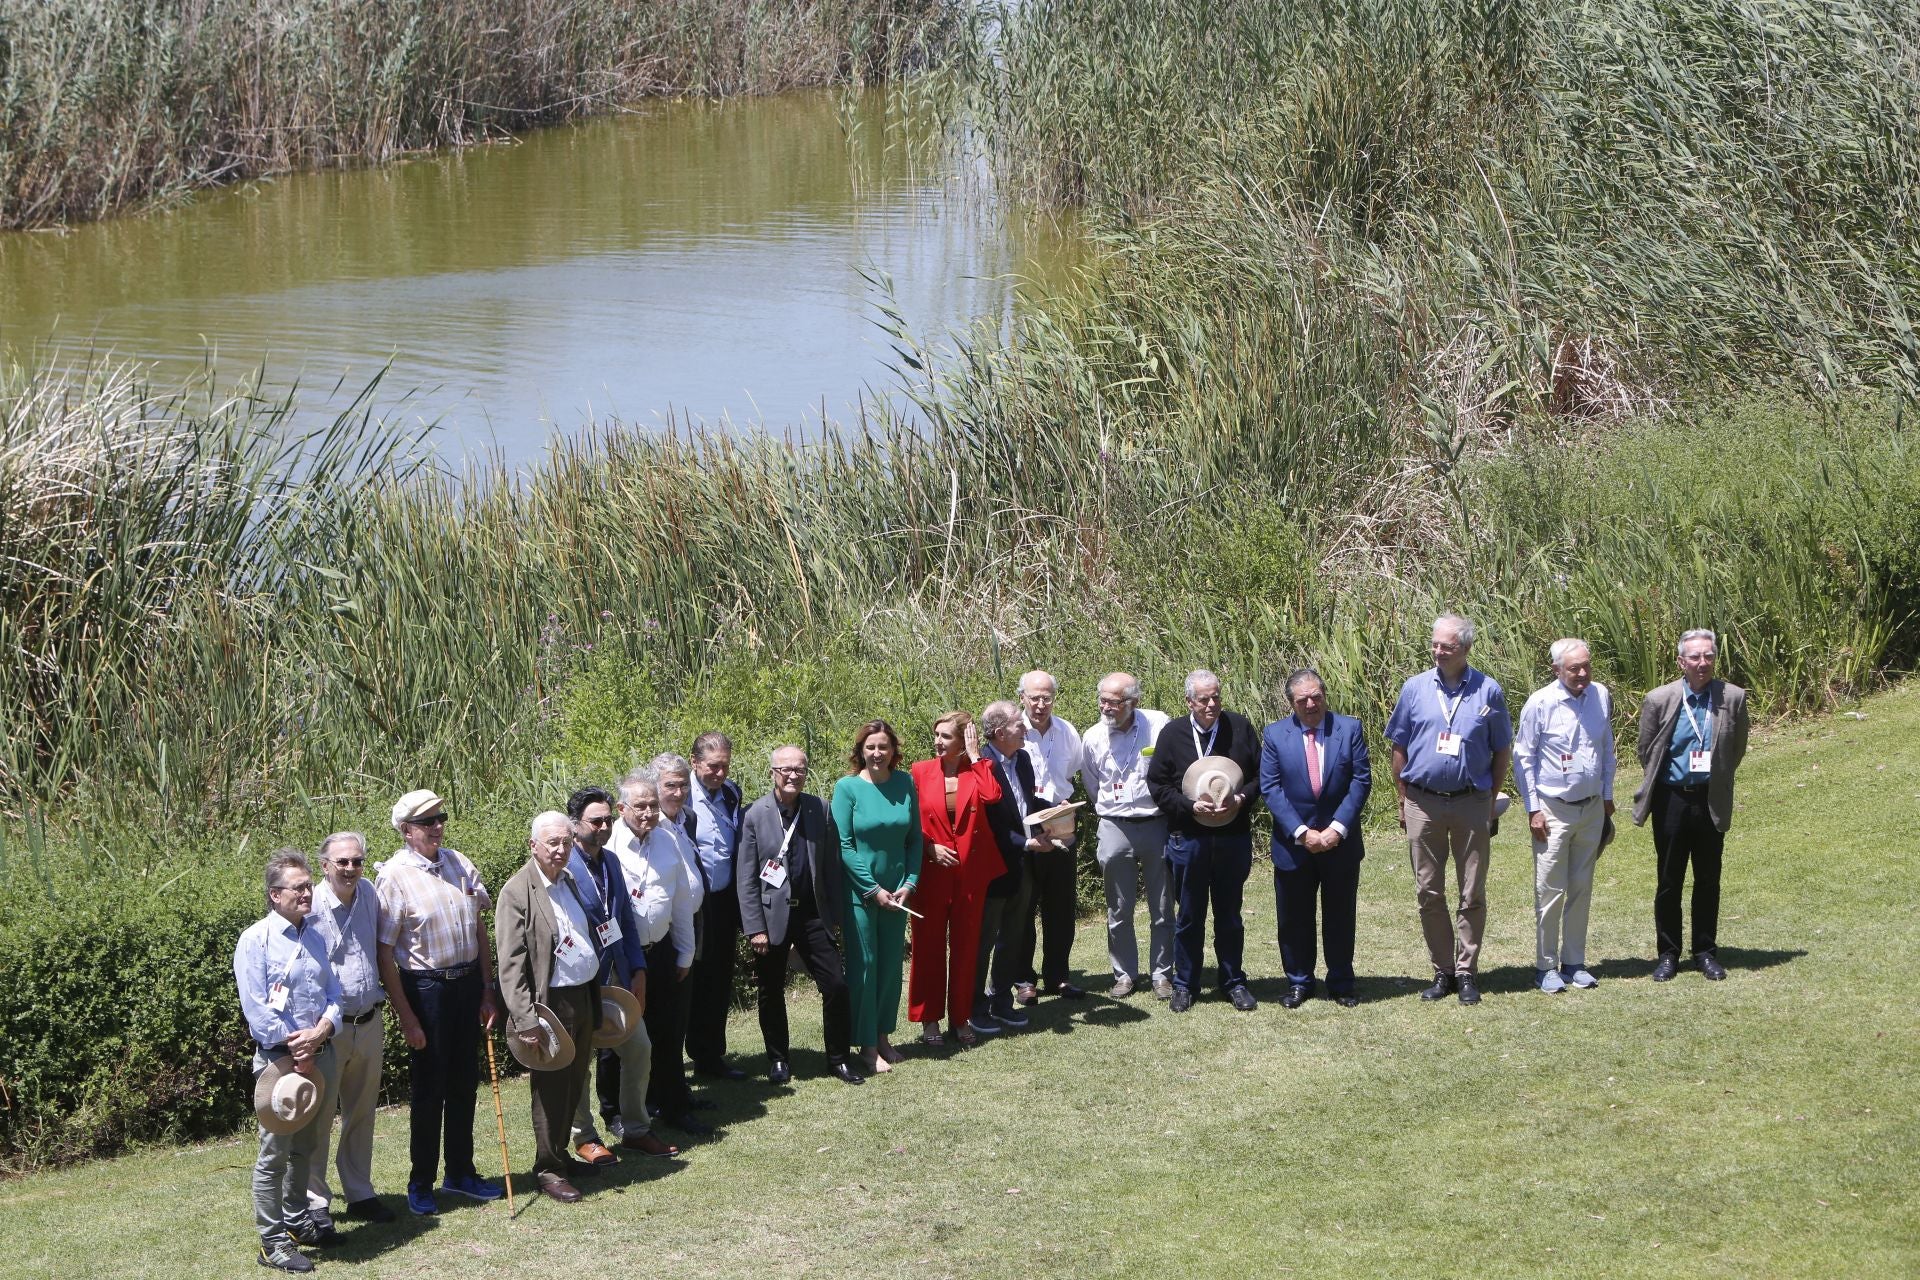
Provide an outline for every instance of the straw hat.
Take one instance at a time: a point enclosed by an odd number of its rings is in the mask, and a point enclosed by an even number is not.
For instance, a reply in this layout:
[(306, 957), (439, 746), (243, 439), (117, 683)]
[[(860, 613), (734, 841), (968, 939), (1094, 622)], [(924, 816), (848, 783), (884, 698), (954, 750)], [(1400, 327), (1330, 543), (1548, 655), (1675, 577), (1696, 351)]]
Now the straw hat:
[(394, 805), (391, 814), (391, 824), (397, 832), (402, 830), (403, 824), (438, 812), (445, 807), (445, 803), (437, 793), (428, 788), (407, 792)]
[[(1245, 779), (1242, 767), (1232, 759), (1218, 755), (1201, 756), (1187, 770), (1182, 779), (1182, 791), (1191, 800), (1208, 797), (1222, 804), (1239, 789)], [(1238, 805), (1218, 812), (1208, 813), (1195, 809), (1194, 819), (1202, 825), (1221, 826), (1231, 822), (1238, 813)]]
[(1040, 810), (1028, 815), (1026, 822), (1029, 827), (1038, 827), (1038, 833), (1060, 844), (1065, 844), (1073, 839), (1076, 821), (1074, 811), (1085, 803), (1080, 801), (1071, 801)]
[(575, 1053), (574, 1042), (556, 1014), (549, 1007), (536, 1002), (530, 1007), (541, 1038), (538, 1044), (530, 1046), (524, 1042), (519, 1032), (509, 1030), (506, 1036), (508, 1047), (515, 1058), (530, 1069), (546, 1071), (560, 1070), (572, 1063)]
[(640, 1004), (629, 990), (613, 983), (600, 987), (601, 1024), (593, 1033), (591, 1042), (594, 1048), (610, 1048), (624, 1043), (634, 1035), (642, 1019)]
[(268, 1132), (278, 1135), (290, 1135), (304, 1128), (316, 1118), (320, 1107), (323, 1081), (320, 1077), (304, 1075), (294, 1071), (292, 1055), (283, 1055), (270, 1061), (257, 1078), (253, 1101), (259, 1124)]

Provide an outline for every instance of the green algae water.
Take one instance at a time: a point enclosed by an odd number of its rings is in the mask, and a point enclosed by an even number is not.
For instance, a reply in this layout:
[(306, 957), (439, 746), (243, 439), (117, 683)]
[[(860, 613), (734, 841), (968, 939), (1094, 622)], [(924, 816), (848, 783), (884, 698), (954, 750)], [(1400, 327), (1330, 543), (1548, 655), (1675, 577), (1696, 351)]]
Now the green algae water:
[(15, 357), (77, 361), (95, 353), (143, 363), (161, 388), (212, 371), (221, 386), (262, 365), (269, 395), (297, 384), (305, 422), (327, 420), (383, 369), (375, 409), (397, 419), (436, 423), (442, 455), (496, 450), (513, 462), (535, 459), (551, 435), (610, 418), (641, 423), (693, 420), (804, 435), (891, 387), (872, 278), (890, 278), (893, 305), (917, 334), (933, 338), (981, 317), (1006, 316), (1025, 293), (1058, 279), (1075, 253), (1071, 235), (1007, 218), (979, 188), (957, 181), (928, 132), (889, 122), (886, 95), (812, 91), (769, 98), (651, 104), (641, 111), (375, 169), (295, 175), (202, 196), (181, 207), (58, 231), (0, 234), (0, 343)]

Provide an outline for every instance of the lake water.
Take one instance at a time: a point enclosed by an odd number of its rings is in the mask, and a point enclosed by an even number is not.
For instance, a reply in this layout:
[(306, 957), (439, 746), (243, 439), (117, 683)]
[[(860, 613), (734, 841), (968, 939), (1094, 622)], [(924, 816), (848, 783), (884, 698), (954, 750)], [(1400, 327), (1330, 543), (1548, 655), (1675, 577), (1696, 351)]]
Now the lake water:
[(387, 365), (375, 403), (392, 416), (439, 422), (442, 454), (495, 449), (515, 463), (536, 456), (551, 434), (607, 419), (660, 424), (668, 415), (802, 433), (817, 430), (821, 414), (846, 419), (860, 395), (888, 391), (890, 351), (864, 271), (892, 277), (894, 306), (928, 339), (982, 316), (1006, 316), (1023, 292), (1057, 280), (1076, 250), (1070, 234), (1007, 220), (977, 188), (956, 189), (924, 129), (889, 128), (886, 96), (819, 91), (719, 103), (663, 101), (631, 114), (533, 133), (516, 142), (435, 154), (377, 169), (295, 175), (204, 195), (179, 208), (55, 232), (0, 234), (0, 343), (18, 359), (50, 348), (66, 362), (96, 351), (148, 363), (163, 386), (213, 367), (224, 385), (264, 362), (267, 388), (298, 384), (305, 421), (328, 418)]

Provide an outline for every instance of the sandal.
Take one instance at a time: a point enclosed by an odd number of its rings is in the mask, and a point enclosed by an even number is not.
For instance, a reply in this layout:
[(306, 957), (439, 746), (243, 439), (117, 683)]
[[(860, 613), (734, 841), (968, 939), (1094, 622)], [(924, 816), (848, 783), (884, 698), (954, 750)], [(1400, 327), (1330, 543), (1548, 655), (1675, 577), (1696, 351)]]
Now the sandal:
[(925, 1046), (935, 1048), (944, 1047), (946, 1041), (940, 1030), (936, 1029), (929, 1031), (924, 1031), (918, 1041)]
[(962, 1023), (955, 1030), (954, 1035), (956, 1040), (964, 1047), (974, 1047), (979, 1042), (979, 1036), (969, 1025)]

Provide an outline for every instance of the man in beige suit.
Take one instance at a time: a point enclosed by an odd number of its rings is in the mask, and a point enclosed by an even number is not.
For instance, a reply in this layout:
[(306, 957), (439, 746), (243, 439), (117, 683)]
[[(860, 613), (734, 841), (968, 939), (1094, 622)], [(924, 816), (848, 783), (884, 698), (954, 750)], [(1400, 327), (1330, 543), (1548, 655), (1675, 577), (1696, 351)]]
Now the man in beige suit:
[(1714, 631), (1699, 629), (1685, 631), (1677, 645), (1682, 678), (1649, 692), (1642, 705), (1637, 749), (1644, 777), (1634, 800), (1633, 821), (1640, 826), (1652, 815), (1657, 862), (1657, 883), (1654, 907), (1659, 957), (1651, 977), (1658, 982), (1670, 981), (1677, 973), (1681, 948), (1681, 896), (1691, 861), (1694, 880), (1692, 896), (1692, 950), (1701, 972), (1710, 980), (1725, 979), (1726, 971), (1715, 957), (1724, 835), (1731, 823), (1734, 775), (1747, 747), (1749, 728), (1745, 690), (1713, 677), (1717, 653)]

